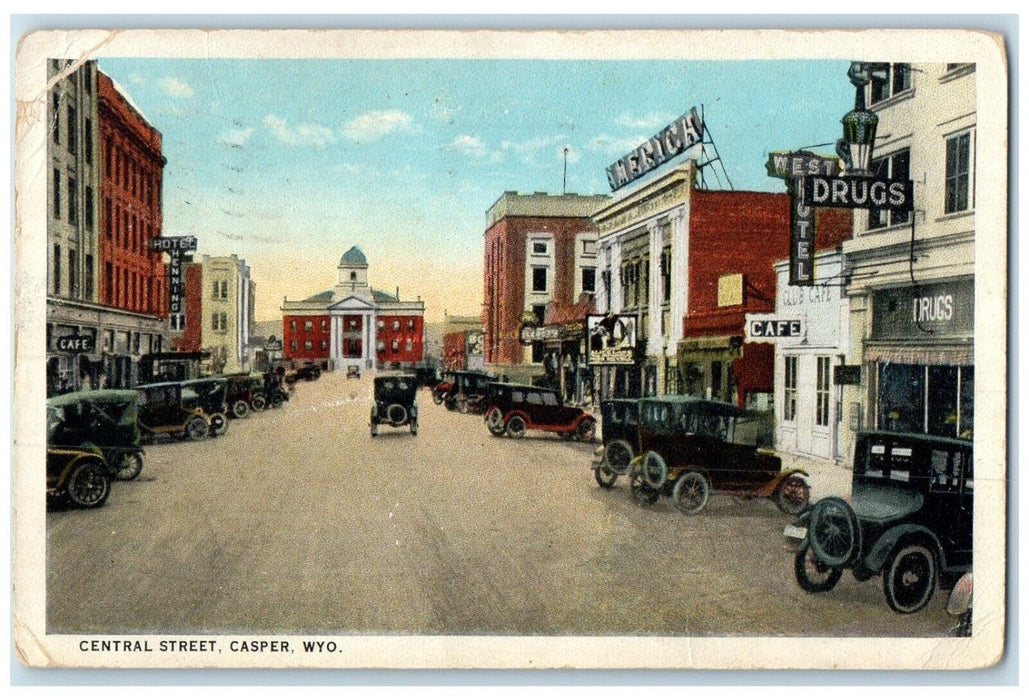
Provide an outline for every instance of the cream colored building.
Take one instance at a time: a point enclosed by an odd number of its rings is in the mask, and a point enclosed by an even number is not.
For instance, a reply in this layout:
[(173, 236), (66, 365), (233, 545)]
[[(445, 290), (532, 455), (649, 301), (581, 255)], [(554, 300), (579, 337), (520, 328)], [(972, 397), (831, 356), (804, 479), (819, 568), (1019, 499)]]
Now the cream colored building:
[(213, 257), (205, 255), (201, 257), (202, 279), (202, 309), (201, 346), (203, 350), (211, 352), (211, 369), (215, 372), (229, 373), (249, 370), (249, 344), (254, 324), (254, 299), (256, 284), (250, 279), (250, 270), (245, 261), (234, 255), (226, 257)]

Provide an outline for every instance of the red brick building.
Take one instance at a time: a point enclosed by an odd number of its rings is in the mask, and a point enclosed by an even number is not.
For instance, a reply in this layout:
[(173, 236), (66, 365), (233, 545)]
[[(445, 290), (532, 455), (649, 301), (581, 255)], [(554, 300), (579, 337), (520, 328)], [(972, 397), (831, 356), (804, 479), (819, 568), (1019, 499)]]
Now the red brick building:
[(150, 240), (161, 235), (162, 227), (161, 197), (163, 170), (166, 161), (162, 154), (162, 137), (120, 92), (108, 76), (98, 73), (98, 101), (100, 156), (101, 163), (99, 265), (101, 283), (99, 293), (101, 304), (129, 311), (167, 318), (167, 274), (160, 256), (151, 251)]
[(371, 287), (368, 281), (368, 263), (362, 251), (356, 245), (343, 255), (338, 266), (339, 282), (334, 288), (301, 300), (283, 302), (283, 350), (285, 358), (294, 362), (312, 361), (328, 369), (350, 366), (389, 368), (409, 367), (422, 362), (424, 355), (424, 301), (401, 301), (398, 288), (396, 295)]
[(593, 294), (596, 288), (596, 229), (589, 216), (608, 200), (608, 196), (552, 195), (541, 193), (529, 195), (506, 192), (488, 209), (484, 245), (484, 299), (483, 316), (485, 360), (489, 367), (520, 380), (541, 372), (545, 349), (542, 342), (523, 347), (519, 334), (525, 314), (531, 314), (540, 324), (544, 323), (547, 306), (552, 303), (568, 305), (576, 303), (583, 294)]

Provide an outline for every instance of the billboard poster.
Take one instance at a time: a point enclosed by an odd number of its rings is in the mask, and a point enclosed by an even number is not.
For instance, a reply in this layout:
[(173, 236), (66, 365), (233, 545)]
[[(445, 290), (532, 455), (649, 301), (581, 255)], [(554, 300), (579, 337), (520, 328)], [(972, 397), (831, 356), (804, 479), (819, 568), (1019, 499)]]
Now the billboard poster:
[(586, 329), (587, 339), (587, 362), (591, 365), (634, 365), (637, 339), (637, 316), (630, 315), (606, 314), (588, 316)]

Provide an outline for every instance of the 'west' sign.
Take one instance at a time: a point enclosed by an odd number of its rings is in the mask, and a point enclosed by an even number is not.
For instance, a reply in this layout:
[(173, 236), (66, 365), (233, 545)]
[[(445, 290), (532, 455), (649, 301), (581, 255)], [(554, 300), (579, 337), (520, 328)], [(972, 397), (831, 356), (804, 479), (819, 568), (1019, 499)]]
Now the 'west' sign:
[(811, 206), (818, 207), (876, 209), (910, 213), (913, 209), (914, 191), (913, 182), (909, 180), (893, 180), (881, 178), (812, 176), (804, 178), (803, 189), (804, 200)]
[(840, 173), (840, 163), (838, 157), (822, 155), (807, 151), (800, 151), (796, 152), (770, 152), (766, 166), (767, 176), (789, 179), (815, 175), (833, 176)]
[(694, 145), (701, 142), (703, 137), (704, 125), (694, 107), (688, 113), (680, 117), (674, 122), (607, 168), (607, 175), (612, 191), (619, 189), (675, 157)]

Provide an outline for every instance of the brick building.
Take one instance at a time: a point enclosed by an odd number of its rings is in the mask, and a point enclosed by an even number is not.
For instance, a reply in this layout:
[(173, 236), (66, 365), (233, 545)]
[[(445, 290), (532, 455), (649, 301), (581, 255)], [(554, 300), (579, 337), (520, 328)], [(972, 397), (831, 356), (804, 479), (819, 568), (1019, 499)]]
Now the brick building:
[(528, 196), (506, 191), (488, 210), (484, 246), (484, 298), (483, 317), (485, 361), (490, 368), (522, 381), (542, 372), (546, 348), (541, 341), (524, 347), (519, 336), (523, 321), (528, 313), (541, 325), (545, 322), (546, 308), (553, 303), (568, 305), (576, 303), (583, 294), (593, 294), (596, 288), (597, 232), (590, 216), (609, 199), (606, 195), (586, 196), (573, 194), (551, 195), (539, 192)]
[(410, 367), (423, 361), (424, 353), (424, 301), (401, 301), (398, 287), (396, 295), (372, 288), (368, 280), (368, 262), (360, 248), (354, 246), (343, 255), (338, 266), (338, 284), (331, 289), (301, 300), (283, 300), (283, 352), (286, 359), (295, 362), (311, 361), (329, 369), (351, 366), (387, 368)]

